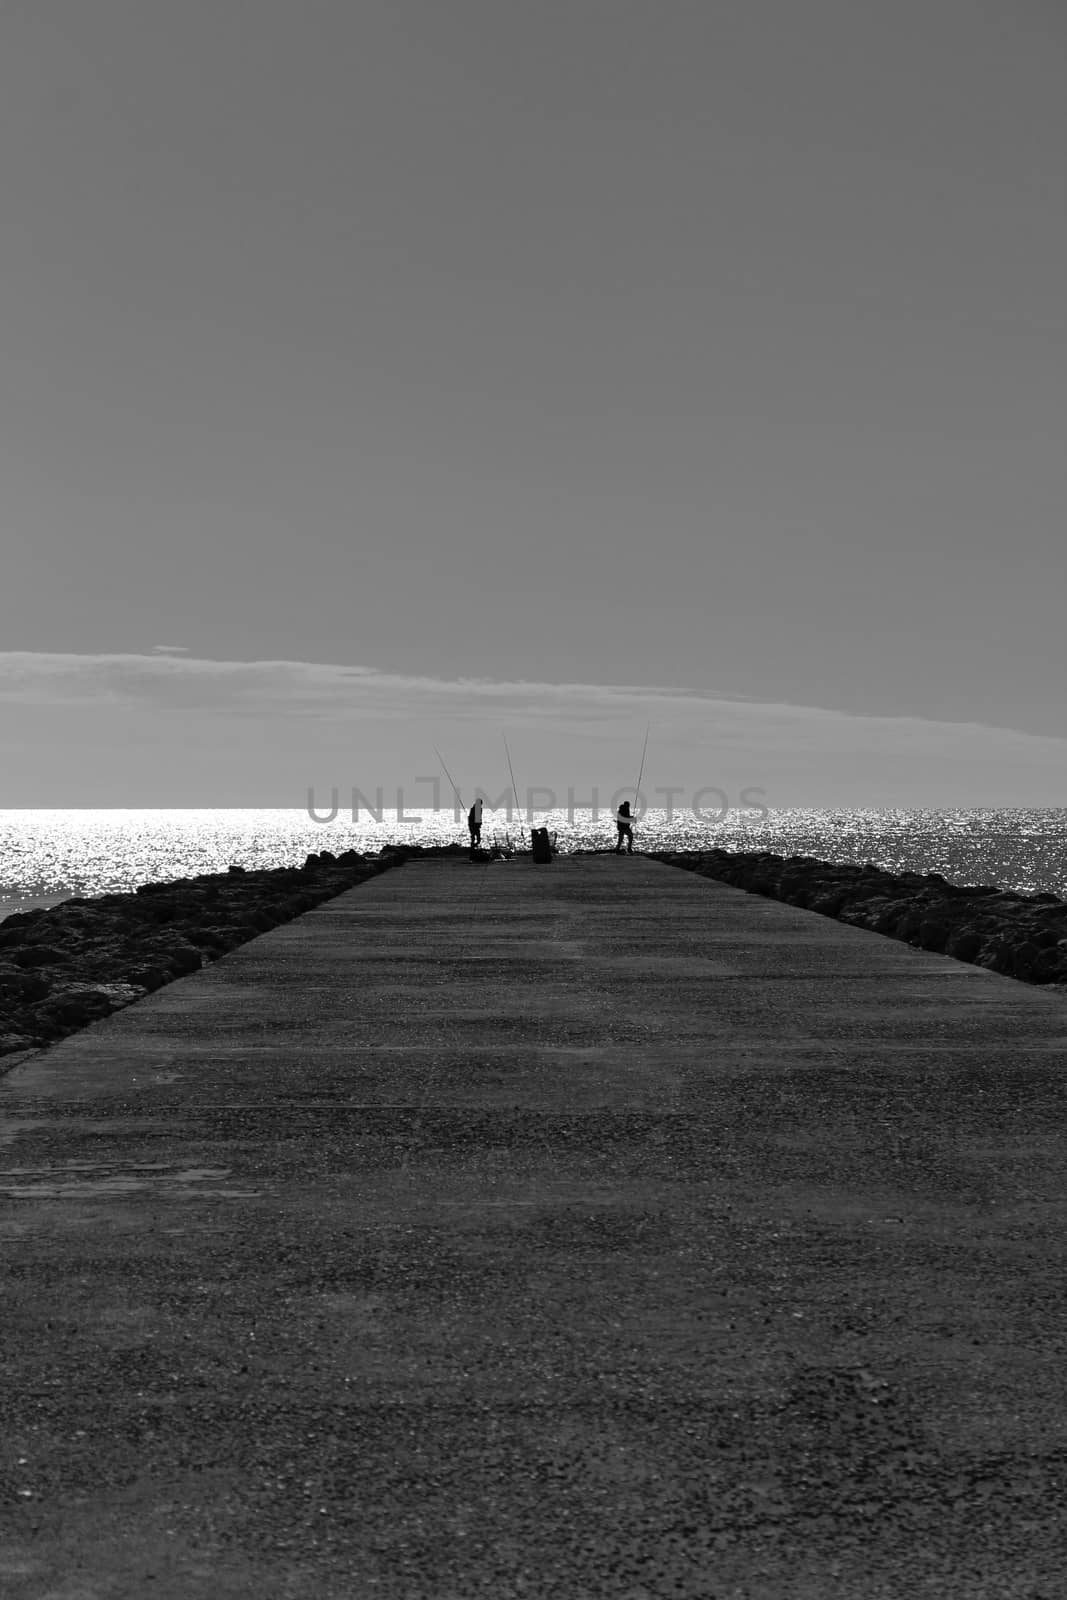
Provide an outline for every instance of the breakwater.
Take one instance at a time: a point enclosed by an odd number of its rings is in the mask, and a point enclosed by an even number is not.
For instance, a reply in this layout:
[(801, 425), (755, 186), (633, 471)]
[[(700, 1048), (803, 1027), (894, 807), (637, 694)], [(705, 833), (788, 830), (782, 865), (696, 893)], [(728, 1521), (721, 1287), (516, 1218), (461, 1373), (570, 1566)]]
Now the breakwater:
[(829, 863), (807, 856), (782, 856), (767, 852), (733, 853), (717, 849), (693, 853), (657, 853), (656, 859), (765, 897), (772, 898), (1024, 981), (1067, 991), (1067, 904), (1052, 893), (1025, 894), (989, 886), (954, 885), (939, 874), (891, 873), (870, 863), (859, 865)]
[(13, 914), (0, 924), (0, 1057), (50, 1044), (175, 979), (200, 969), (234, 948), (416, 854), (462, 854), (457, 846), (428, 852), (409, 847), (386, 849), (371, 858), (355, 852), (310, 854), (302, 867), (250, 871), (234, 866), (226, 872), (144, 885), (133, 892), (67, 900), (56, 906)]
[[(71, 899), (56, 906), (15, 913), (0, 923), (0, 1057), (48, 1045), (182, 976), (194, 972), (251, 939), (413, 856), (469, 856), (467, 848), (457, 845), (392, 845), (369, 857), (355, 851), (310, 854), (302, 867), (250, 871), (234, 866), (226, 872), (144, 885), (133, 892)], [(1067, 992), (1067, 903), (1050, 893), (1028, 895), (991, 886), (956, 886), (938, 874), (893, 874), (876, 866), (827, 863), (811, 857), (712, 850), (700, 852), (656, 852), (653, 859), (1028, 982)], [(486, 863), (500, 853), (479, 851), (476, 858)]]

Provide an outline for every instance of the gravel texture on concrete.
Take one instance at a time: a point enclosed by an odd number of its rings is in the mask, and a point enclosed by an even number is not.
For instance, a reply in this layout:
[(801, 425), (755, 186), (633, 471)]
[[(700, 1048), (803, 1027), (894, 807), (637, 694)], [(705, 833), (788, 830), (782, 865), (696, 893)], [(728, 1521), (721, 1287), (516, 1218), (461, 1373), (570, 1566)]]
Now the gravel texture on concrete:
[(234, 864), (227, 872), (145, 884), (132, 891), (87, 898), (71, 897), (55, 905), (17, 912), (0, 920), (0, 1057), (17, 1055), (52, 1043), (219, 958), (245, 942), (407, 859), (434, 857), (492, 860), (490, 851), (476, 855), (458, 846), (391, 844), (369, 858), (353, 850), (309, 854), (303, 866), (253, 870)]
[(0, 1082), (0, 1590), (7, 1600), (659, 1600), (964, 1600), (1060, 1600), (1067, 1563), (1064, 1243), (1067, 1012), (1061, 996), (641, 858), (556, 859), (553, 863), (416, 860), (347, 892), (13, 1067)]

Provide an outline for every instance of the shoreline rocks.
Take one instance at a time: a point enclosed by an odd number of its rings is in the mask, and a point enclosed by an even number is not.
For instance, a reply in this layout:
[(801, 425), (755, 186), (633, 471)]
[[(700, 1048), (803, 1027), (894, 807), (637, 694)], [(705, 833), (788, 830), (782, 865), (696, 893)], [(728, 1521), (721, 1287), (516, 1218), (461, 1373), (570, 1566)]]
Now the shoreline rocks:
[(1023, 981), (1067, 992), (1067, 903), (1052, 893), (1024, 894), (991, 886), (953, 885), (940, 874), (892, 873), (871, 863), (861, 865), (827, 863), (808, 856), (784, 857), (767, 852), (733, 853), (718, 849), (696, 853), (655, 852), (658, 860), (743, 889), (810, 910)]
[(464, 853), (462, 846), (428, 847), (391, 846), (368, 858), (351, 849), (337, 856), (327, 851), (308, 856), (303, 867), (257, 870), (234, 867), (223, 873), (142, 885), (134, 891), (89, 898), (71, 898), (53, 906), (14, 913), (0, 922), (0, 1058), (47, 1046), (177, 978), (194, 972), (262, 933), (415, 855)]
[[(256, 870), (232, 866), (227, 872), (140, 886), (136, 891), (69, 899), (54, 906), (13, 913), (0, 923), (0, 1060), (51, 1044), (178, 978), (196, 971), (266, 931), (411, 858), (440, 856), (492, 860), (495, 855), (465, 845), (387, 845), (374, 857), (355, 852), (310, 854), (302, 867)], [(810, 857), (712, 850), (692, 853), (653, 852), (655, 860), (788, 903), (1067, 995), (1067, 903), (1051, 892), (1028, 895), (991, 886), (955, 886), (939, 874), (891, 873), (872, 864), (833, 864)]]

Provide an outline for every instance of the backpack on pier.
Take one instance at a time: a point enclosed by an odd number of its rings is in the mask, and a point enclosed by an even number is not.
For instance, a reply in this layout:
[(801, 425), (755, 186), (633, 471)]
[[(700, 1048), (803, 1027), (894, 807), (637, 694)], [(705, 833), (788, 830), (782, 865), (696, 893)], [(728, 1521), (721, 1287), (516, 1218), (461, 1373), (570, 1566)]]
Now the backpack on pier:
[(547, 827), (531, 829), (532, 851), (532, 858), (535, 863), (549, 863), (552, 859), (552, 847)]

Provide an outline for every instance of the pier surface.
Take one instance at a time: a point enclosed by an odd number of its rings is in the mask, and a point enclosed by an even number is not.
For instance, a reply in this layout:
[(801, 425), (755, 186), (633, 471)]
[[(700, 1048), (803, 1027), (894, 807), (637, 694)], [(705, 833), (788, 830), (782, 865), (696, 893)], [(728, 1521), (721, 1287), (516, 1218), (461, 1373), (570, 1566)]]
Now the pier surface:
[(409, 861), (12, 1069), (0, 1085), (0, 1590), (7, 1600), (723, 1600), (1060, 1598), (1067, 1561), (1066, 1000), (1007, 979), (656, 863), (610, 856), (531, 862)]

